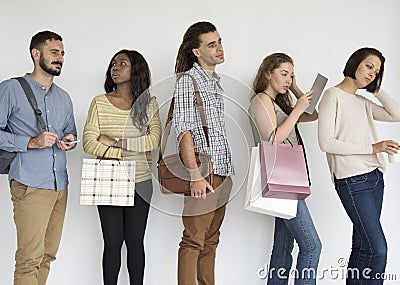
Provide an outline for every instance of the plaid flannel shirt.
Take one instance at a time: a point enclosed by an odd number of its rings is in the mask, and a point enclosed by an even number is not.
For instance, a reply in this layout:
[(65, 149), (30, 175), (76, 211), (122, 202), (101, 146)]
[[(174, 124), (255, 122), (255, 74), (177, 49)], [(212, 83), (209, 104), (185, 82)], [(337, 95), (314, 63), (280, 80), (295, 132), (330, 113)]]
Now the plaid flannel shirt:
[[(219, 83), (220, 77), (214, 72), (211, 77), (199, 64), (195, 63), (187, 73), (192, 76), (186, 75), (181, 76), (176, 83), (174, 95), (175, 100), (174, 105), (174, 110), (173, 123), (176, 135), (178, 139), (183, 132), (190, 131), (193, 139), (194, 147), (195, 151), (205, 153), (211, 157), (215, 174), (223, 176), (229, 176), (234, 174), (234, 169), (230, 147), (226, 136), (224, 116), (224, 111), (223, 90)], [(207, 146), (206, 138), (202, 126), (200, 115), (196, 106), (196, 97), (193, 82), (191, 76), (195, 79), (203, 102), (205, 116), (209, 137), (209, 146)]]

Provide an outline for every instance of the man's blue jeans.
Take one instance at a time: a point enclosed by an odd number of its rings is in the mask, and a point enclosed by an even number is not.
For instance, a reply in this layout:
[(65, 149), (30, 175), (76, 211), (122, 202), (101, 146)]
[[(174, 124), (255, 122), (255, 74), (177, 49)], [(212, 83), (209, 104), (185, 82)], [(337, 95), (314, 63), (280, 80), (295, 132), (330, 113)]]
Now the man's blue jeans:
[(297, 259), (295, 285), (311, 284), (312, 285), (316, 284), (317, 270), (320, 255), (322, 246), (317, 232), (314, 225), (306, 204), (304, 200), (298, 200), (297, 217), (290, 219), (275, 218), (274, 243), (270, 263), (268, 281), (267, 285), (281, 285), (288, 284), (290, 271), (292, 263), (292, 252), (295, 239), (299, 247), (299, 253)]
[(353, 228), (352, 249), (348, 265), (348, 274), (346, 284), (349, 285), (383, 284), (383, 280), (379, 278), (385, 270), (387, 258), (387, 246), (385, 237), (381, 226), (380, 219), (383, 198), (384, 186), (383, 175), (377, 168), (371, 172), (342, 179), (335, 179), (335, 187), (343, 206), (351, 220), (353, 224)]

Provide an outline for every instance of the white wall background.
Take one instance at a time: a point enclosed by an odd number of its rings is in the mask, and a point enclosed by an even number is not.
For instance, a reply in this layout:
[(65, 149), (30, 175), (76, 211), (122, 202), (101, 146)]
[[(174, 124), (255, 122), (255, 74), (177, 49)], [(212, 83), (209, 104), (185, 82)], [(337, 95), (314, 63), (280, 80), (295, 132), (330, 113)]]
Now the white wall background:
[[(271, 52), (284, 51), (293, 57), (299, 86), (305, 90), (310, 88), (316, 73), (320, 72), (329, 77), (328, 87), (338, 83), (342, 78), (341, 72), (347, 59), (354, 50), (364, 46), (378, 47), (387, 58), (383, 88), (400, 102), (398, 80), (400, 73), (399, 32), (400, 22), (398, 15), (400, 4), (397, 0), (275, 1), (184, 1), (180, 0), (164, 1), (56, 1), (42, 0), (38, 1), (2, 1), (0, 23), (1, 50), (0, 55), (0, 80), (30, 72), (32, 65), (28, 50), (31, 36), (42, 29), (54, 30), (63, 36), (66, 53), (66, 59), (62, 74), (56, 82), (70, 92), (74, 103), (78, 132), (81, 137), (89, 103), (93, 97), (103, 92), (104, 75), (108, 62), (114, 53), (123, 48), (136, 49), (144, 55), (151, 67), (153, 83), (157, 83), (172, 75), (178, 46), (186, 29), (197, 20), (208, 20), (216, 25), (223, 39), (226, 62), (216, 69), (224, 75), (226, 94), (239, 104), (228, 101), (227, 106), (228, 135), (232, 144), (237, 173), (234, 181), (237, 192), (229, 205), (222, 229), (221, 242), (217, 252), (216, 278), (217, 284), (266, 284), (257, 275), (258, 269), (268, 262), (272, 244), (273, 218), (243, 210), (245, 187), (239, 187), (245, 180), (252, 137), (246, 116), (240, 107), (248, 108), (248, 92), (246, 85), (250, 84), (262, 59)], [(101, 267), (102, 239), (96, 208), (79, 206), (80, 173), (83, 150), (80, 146), (68, 155), (68, 167), (71, 181), (69, 201), (62, 240), (57, 260), (53, 265), (47, 284), (74, 285), (101, 284)], [(350, 250), (351, 224), (340, 204), (331, 183), (324, 154), (320, 152), (317, 142), (317, 123), (310, 123), (300, 127), (307, 147), (313, 183), (312, 195), (307, 201), (323, 244), (320, 267), (341, 271), (337, 262), (340, 257), (347, 258)], [(153, 206), (150, 213), (145, 241), (147, 255), (146, 284), (176, 284), (177, 251), (182, 229), (180, 217), (165, 213), (180, 207), (182, 201), (159, 194), (158, 187), (154, 185)], [(385, 176), (386, 184), (382, 221), (389, 247), (387, 272), (395, 274), (400, 280), (400, 232), (398, 222), (400, 193), (398, 189), (400, 164), (390, 164)], [(0, 177), (0, 284), (12, 284), (12, 279), (16, 241), (9, 190), (5, 175)], [(377, 123), (381, 139), (400, 139), (400, 125)], [(154, 93), (162, 106), (172, 92), (170, 78), (156, 85)], [(319, 284), (344, 284), (343, 280), (325, 277)], [(128, 284), (126, 268), (122, 267), (119, 284)], [(166, 109), (162, 109), (164, 121)], [(387, 284), (399, 284), (398, 280)]]

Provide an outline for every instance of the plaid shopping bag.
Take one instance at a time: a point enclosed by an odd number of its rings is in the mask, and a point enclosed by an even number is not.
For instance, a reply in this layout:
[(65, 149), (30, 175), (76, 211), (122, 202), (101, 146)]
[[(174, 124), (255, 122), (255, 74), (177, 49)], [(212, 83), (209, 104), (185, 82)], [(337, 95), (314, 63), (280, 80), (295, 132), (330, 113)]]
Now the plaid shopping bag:
[(125, 206), (134, 206), (135, 184), (135, 171), (136, 161), (105, 160), (101, 159), (83, 159), (81, 183), (80, 204), (83, 205), (102, 205)]

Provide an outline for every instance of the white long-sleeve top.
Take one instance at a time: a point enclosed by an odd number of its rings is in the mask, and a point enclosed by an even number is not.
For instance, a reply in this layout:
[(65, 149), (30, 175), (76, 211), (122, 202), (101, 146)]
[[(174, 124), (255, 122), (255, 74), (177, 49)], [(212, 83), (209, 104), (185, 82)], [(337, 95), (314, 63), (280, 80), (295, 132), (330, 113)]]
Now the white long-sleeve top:
[(382, 89), (373, 95), (381, 102), (382, 106), (374, 103), (361, 95), (347, 93), (336, 87), (332, 87), (326, 90), (319, 105), (318, 134), (319, 144), (322, 151), (326, 153), (328, 163), (332, 176), (339, 179), (370, 172), (377, 167), (381, 172), (385, 172), (386, 167), (383, 153), (373, 153), (372, 144), (379, 142), (374, 120), (390, 122), (400, 121), (400, 106), (388, 95)]

